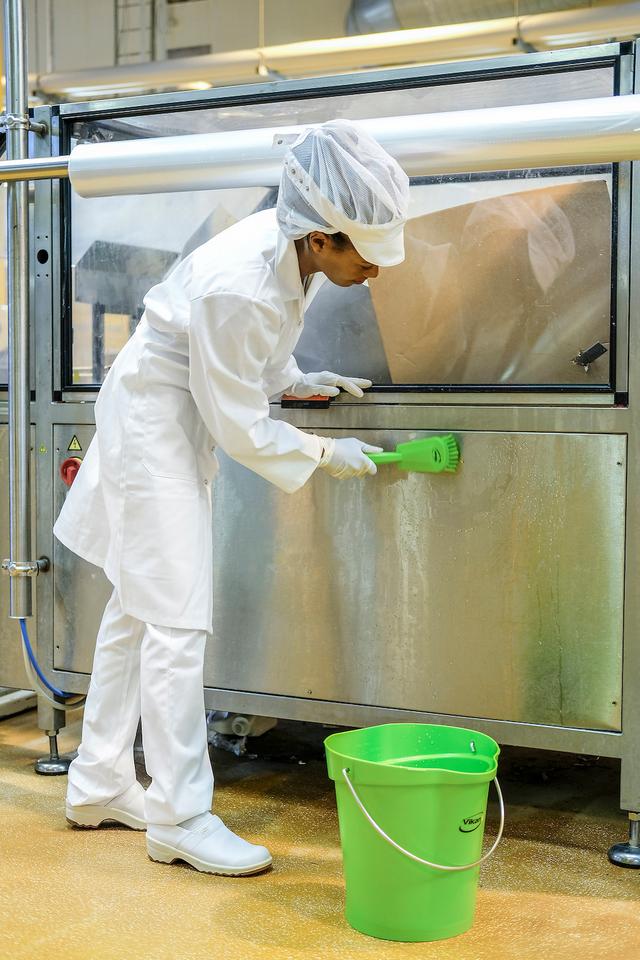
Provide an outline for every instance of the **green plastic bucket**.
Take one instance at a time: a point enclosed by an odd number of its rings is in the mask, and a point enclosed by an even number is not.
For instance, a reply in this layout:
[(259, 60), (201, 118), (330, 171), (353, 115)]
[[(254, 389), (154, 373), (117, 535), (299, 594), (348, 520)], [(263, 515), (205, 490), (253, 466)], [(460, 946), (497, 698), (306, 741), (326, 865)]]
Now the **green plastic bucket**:
[[(490, 736), (471, 730), (440, 725), (397, 723), (332, 734), (325, 741), (329, 776), (335, 783), (346, 888), (346, 919), (359, 932), (383, 939), (403, 941), (433, 941), (467, 932), (473, 922), (480, 862), (492, 854), (501, 839), (505, 811), (496, 777), (499, 746)], [(494, 779), (501, 806), (501, 821), (497, 839), (489, 852), (482, 857), (482, 849), (488, 789)]]

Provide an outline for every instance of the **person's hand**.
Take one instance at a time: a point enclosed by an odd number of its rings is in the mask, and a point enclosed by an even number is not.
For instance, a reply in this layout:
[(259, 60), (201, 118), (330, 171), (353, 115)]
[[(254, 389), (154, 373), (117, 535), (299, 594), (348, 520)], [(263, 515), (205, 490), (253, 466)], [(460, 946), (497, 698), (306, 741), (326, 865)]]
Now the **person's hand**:
[(318, 395), (318, 396), (333, 397), (338, 395), (341, 389), (358, 398), (363, 397), (363, 390), (371, 387), (372, 381), (363, 378), (345, 377), (328, 371), (305, 373), (301, 379), (295, 382), (287, 392), (293, 396), (303, 399)]
[(323, 455), (318, 465), (336, 479), (346, 479), (368, 475), (375, 475), (377, 471), (377, 466), (366, 454), (381, 452), (383, 448), (370, 445), (356, 438), (351, 437), (338, 439), (328, 438), (320, 438), (323, 444)]

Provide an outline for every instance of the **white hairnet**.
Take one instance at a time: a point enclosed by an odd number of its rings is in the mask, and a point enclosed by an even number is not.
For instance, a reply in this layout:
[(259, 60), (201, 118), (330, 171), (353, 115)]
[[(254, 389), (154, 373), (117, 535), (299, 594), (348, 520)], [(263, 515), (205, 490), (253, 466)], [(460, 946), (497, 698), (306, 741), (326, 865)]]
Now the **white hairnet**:
[(345, 120), (334, 120), (304, 131), (291, 146), (285, 156), (277, 207), (278, 223), (287, 237), (297, 240), (315, 230), (327, 233), (345, 233), (361, 256), (370, 263), (388, 267), (404, 260), (403, 228), (408, 215), (409, 193), (409, 179), (399, 164), (362, 127)]

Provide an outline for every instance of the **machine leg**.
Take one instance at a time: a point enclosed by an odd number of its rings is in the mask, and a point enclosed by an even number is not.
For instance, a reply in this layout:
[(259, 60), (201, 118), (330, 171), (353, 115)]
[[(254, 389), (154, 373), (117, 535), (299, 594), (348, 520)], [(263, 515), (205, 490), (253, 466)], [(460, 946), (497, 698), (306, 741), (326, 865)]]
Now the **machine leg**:
[(66, 775), (70, 764), (75, 757), (77, 753), (61, 756), (59, 755), (57, 743), (58, 730), (46, 731), (49, 738), (50, 752), (48, 757), (39, 758), (34, 764), (35, 772), (42, 775)]
[(36, 773), (49, 776), (66, 775), (70, 764), (77, 754), (76, 750), (71, 754), (60, 756), (58, 749), (57, 738), (59, 730), (65, 726), (66, 719), (64, 711), (58, 711), (40, 698), (38, 698), (38, 725), (45, 732), (49, 739), (49, 756), (40, 758), (35, 761), (34, 768)]
[(613, 845), (608, 852), (609, 861), (618, 866), (633, 868), (640, 868), (640, 813), (633, 812), (629, 812), (629, 839), (627, 843), (621, 843)]

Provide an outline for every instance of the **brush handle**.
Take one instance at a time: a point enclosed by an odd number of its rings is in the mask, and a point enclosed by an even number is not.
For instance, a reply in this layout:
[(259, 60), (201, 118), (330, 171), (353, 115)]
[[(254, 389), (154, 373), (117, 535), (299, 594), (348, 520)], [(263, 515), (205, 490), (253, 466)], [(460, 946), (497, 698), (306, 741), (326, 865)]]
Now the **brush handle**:
[(380, 465), (399, 462), (403, 459), (400, 453), (392, 452), (382, 452), (380, 453), (370, 453), (366, 455), (377, 465)]

